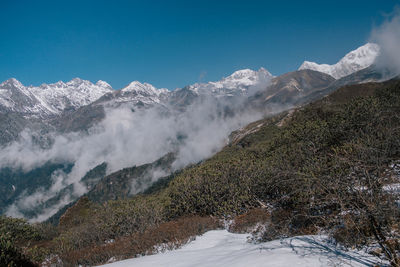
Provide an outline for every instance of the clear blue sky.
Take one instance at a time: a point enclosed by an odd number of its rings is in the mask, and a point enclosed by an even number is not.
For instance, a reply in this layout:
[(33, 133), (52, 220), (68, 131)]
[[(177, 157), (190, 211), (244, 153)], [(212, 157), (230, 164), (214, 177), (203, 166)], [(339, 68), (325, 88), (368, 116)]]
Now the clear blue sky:
[(119, 89), (134, 80), (172, 89), (201, 81), (217, 80), (239, 69), (247, 68), (256, 69), (264, 67), (275, 75), (295, 70), (305, 59), (322, 63), (334, 63), (346, 53), (365, 43), (368, 39), (372, 26), (381, 24), (385, 14), (390, 13), (399, 0), (273, 1), (217, 1), (161, 1), (101, 1), (74, 1), (46, 1), (0, 0), (0, 81), (15, 77), (26, 85), (66, 81), (79, 77), (94, 82), (100, 79), (109, 82), (114, 88)]

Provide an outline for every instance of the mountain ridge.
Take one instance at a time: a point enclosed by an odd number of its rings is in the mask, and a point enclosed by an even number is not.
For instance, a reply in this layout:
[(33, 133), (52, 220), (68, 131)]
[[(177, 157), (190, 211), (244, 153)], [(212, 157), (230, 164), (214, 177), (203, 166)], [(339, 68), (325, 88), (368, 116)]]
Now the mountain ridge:
[[(59, 81), (55, 83), (45, 84), (38, 86), (25, 86), (15, 78), (11, 78), (0, 84), (0, 112), (17, 112), (23, 114), (23, 116), (45, 118), (59, 116), (63, 113), (73, 111), (93, 103), (101, 103), (113, 106), (128, 102), (141, 106), (149, 106), (163, 102), (177, 94), (177, 91), (185, 89), (191, 91), (196, 95), (211, 95), (215, 97), (227, 97), (252, 94), (256, 91), (264, 88), (275, 76), (263, 67), (258, 70), (242, 69), (234, 72), (228, 76), (216, 81), (211, 81), (203, 83), (195, 83), (182, 88), (171, 90), (163, 88), (159, 89), (146, 82), (133, 81), (121, 89), (115, 90), (107, 82), (100, 80), (95, 83), (79, 78), (75, 78), (68, 82)], [(299, 70), (307, 69), (325, 73), (336, 79), (345, 77), (372, 65), (379, 54), (380, 49), (378, 45), (373, 43), (368, 43), (348, 53), (335, 64), (331, 65), (304, 61)]]
[[(287, 73), (276, 77), (261, 67), (258, 71), (247, 69), (237, 71), (227, 77), (215, 82), (199, 83), (171, 91), (156, 88), (150, 84), (134, 81), (121, 90), (112, 90), (106, 82), (100, 81), (95, 84), (78, 78), (66, 83), (60, 82), (49, 85), (42, 85), (40, 90), (50, 90), (54, 87), (62, 91), (66, 88), (85, 91), (90, 96), (91, 89), (96, 90), (100, 87), (107, 92), (88, 105), (79, 106), (79, 102), (74, 106), (51, 118), (33, 120), (27, 115), (16, 112), (4, 112), (5, 116), (0, 116), (0, 120), (6, 123), (0, 125), (0, 143), (9, 149), (14, 143), (18, 146), (20, 142), (11, 143), (12, 141), (25, 140), (45, 150), (51, 148), (54, 137), (58, 137), (59, 144), (63, 144), (64, 137), (77, 143), (81, 137), (88, 141), (93, 135), (97, 138), (107, 138), (101, 134), (115, 126), (115, 131), (122, 134), (124, 142), (121, 146), (127, 146), (134, 132), (126, 136), (124, 131), (136, 131), (137, 124), (117, 125), (121, 115), (140, 120), (147, 114), (152, 122), (156, 120), (158, 124), (163, 124), (163, 120), (169, 120), (181, 130), (170, 129), (167, 142), (173, 149), (177, 149), (180, 145), (184, 146), (187, 141), (191, 142), (192, 135), (196, 135), (199, 130), (186, 132), (185, 127), (200, 127), (181, 118), (185, 116), (195, 121), (200, 119), (209, 124), (216, 118), (221, 120), (217, 128), (222, 126), (224, 120), (229, 120), (238, 115), (239, 120), (250, 121), (260, 119), (256, 116), (269, 116), (296, 107), (303, 105), (313, 100), (321, 98), (343, 85), (383, 79), (372, 66), (337, 80), (328, 74), (317, 71), (305, 69)], [(39, 105), (39, 100), (32, 93), (36, 87), (25, 87), (15, 79), (11, 79), (1, 84), (6, 93), (15, 94), (32, 106)], [(224, 125), (231, 131), (223, 134), (228, 134), (241, 126), (232, 120), (229, 125)], [(124, 168), (137, 164), (133, 161), (125, 163)], [(217, 136), (219, 145), (227, 140)], [(144, 125), (148, 131), (158, 126)], [(192, 143), (186, 153), (198, 153), (192, 150)], [(218, 147), (213, 145), (209, 147), (215, 152)], [(82, 168), (82, 173), (75, 179), (81, 179), (84, 173)], [(28, 128), (25, 135), (23, 135), (24, 128)], [(71, 158), (72, 163), (79, 158)], [(201, 155), (209, 155), (203, 151)], [(195, 160), (203, 160), (200, 156)], [(144, 135), (151, 134), (145, 131)], [(151, 160), (156, 160), (159, 155)], [(162, 154), (170, 152), (166, 150)], [(96, 158), (102, 157), (96, 154)], [(99, 140), (96, 144), (103, 142)]]
[[(11, 78), (0, 84), (0, 111), (3, 109), (7, 111), (17, 112), (29, 116), (39, 117), (43, 118), (60, 115), (64, 112), (78, 109), (102, 99), (106, 102), (112, 101), (117, 103), (128, 102), (139, 102), (150, 105), (155, 103), (159, 103), (164, 99), (172, 95), (174, 91), (181, 90), (180, 88), (172, 91), (165, 88), (157, 88), (150, 84), (145, 82), (133, 81), (123, 88), (115, 91), (107, 82), (100, 80), (95, 83), (85, 80), (79, 78), (75, 78), (68, 82), (59, 81), (55, 83), (45, 84), (38, 86), (25, 86), (15, 78)], [(196, 83), (185, 88), (192, 90), (195, 94), (212, 94), (216, 96), (233, 95), (245, 94), (248, 88), (259, 83), (266, 83), (269, 78), (273, 76), (263, 68), (258, 71), (247, 69), (236, 71), (229, 76), (218, 81), (205, 83)]]
[(348, 53), (341, 59), (337, 63), (332, 65), (326, 64), (320, 64), (313, 62), (308, 61), (304, 61), (298, 70), (309, 69), (319, 71), (330, 75), (336, 79), (339, 79), (362, 69), (368, 67), (373, 64), (380, 52), (380, 46), (374, 43), (368, 43)]

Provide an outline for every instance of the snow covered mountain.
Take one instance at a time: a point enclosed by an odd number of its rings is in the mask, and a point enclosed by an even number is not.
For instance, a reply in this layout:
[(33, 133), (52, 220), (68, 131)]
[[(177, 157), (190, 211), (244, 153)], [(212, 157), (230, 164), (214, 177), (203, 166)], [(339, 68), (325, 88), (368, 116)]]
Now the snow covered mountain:
[(141, 83), (138, 81), (132, 81), (129, 85), (125, 87), (120, 90), (116, 90), (107, 93), (100, 98), (95, 104), (101, 104), (110, 107), (117, 106), (121, 104), (128, 103), (134, 106), (139, 105), (151, 105), (159, 103), (164, 97), (171, 92), (167, 89), (157, 89), (152, 85), (148, 83)]
[[(61, 81), (51, 84), (43, 84), (37, 87), (31, 86), (26, 87), (14, 78), (10, 79), (0, 84), (0, 113), (15, 112), (30, 117), (44, 118), (60, 114), (66, 111), (75, 110), (92, 103), (101, 104), (105, 106), (116, 106), (125, 103), (135, 106), (149, 106), (157, 104), (180, 102), (179, 103), (191, 103), (187, 98), (191, 98), (201, 95), (208, 95), (216, 97), (226, 97), (243, 95), (247, 96), (260, 89), (264, 89), (269, 82), (274, 76), (263, 67), (256, 71), (248, 69), (238, 70), (229, 76), (218, 81), (213, 81), (205, 83), (197, 83), (172, 91), (165, 89), (158, 89), (150, 84), (134, 81), (121, 90), (113, 90), (109, 84), (103, 81), (99, 81), (94, 84), (89, 81), (77, 78), (65, 83)], [(380, 48), (377, 44), (367, 43), (367, 44), (349, 53), (337, 63), (333, 65), (321, 64), (305, 61), (298, 70), (310, 69), (328, 74), (337, 79), (348, 75), (368, 67), (372, 64), (379, 53)]]
[[(16, 80), (12, 78), (0, 84), (0, 113), (15, 112), (27, 117), (47, 118), (55, 115), (59, 115), (66, 111), (73, 111), (91, 104), (107, 107), (115, 107), (125, 104), (135, 107), (144, 107), (168, 104), (182, 108), (189, 104), (198, 96), (205, 95), (216, 97), (249, 96), (261, 89), (265, 89), (274, 76), (263, 67), (256, 71), (248, 69), (239, 70), (218, 81), (212, 81), (205, 83), (196, 83), (176, 90), (158, 89), (148, 83), (132, 82), (122, 90), (113, 90), (109, 84), (103, 81), (99, 81), (94, 84), (88, 81), (77, 78), (65, 83), (61, 81), (51, 84), (43, 84), (37, 87), (31, 86), (26, 87)], [(332, 65), (322, 64), (306, 61), (300, 66), (299, 70), (315, 70), (329, 75), (337, 79), (344, 77), (371, 66), (378, 55), (380, 50), (379, 45), (372, 43), (368, 43), (345, 55), (338, 63)]]
[[(257, 71), (247, 69), (238, 71), (220, 81), (204, 83), (199, 83), (171, 91), (164, 89), (158, 89), (148, 83), (132, 82), (121, 90), (113, 90), (109, 84), (103, 81), (99, 81), (94, 84), (89, 81), (76, 78), (68, 82), (61, 81), (51, 84), (43, 84), (39, 86), (25, 86), (14, 78), (8, 80), (0, 84), (0, 120), (4, 122), (0, 126), (0, 145), (17, 139), (23, 128), (33, 128), (38, 129), (47, 127), (59, 132), (73, 132), (87, 129), (102, 120), (105, 116), (105, 108), (113, 109), (123, 105), (135, 110), (141, 108), (158, 107), (182, 111), (200, 96), (206, 95), (214, 98), (247, 95), (255, 88), (265, 88), (268, 81), (273, 76), (266, 70), (262, 68)], [(30, 121), (34, 121), (42, 126), (28, 127)], [(18, 124), (16, 123), (15, 117), (19, 117)]]
[(12, 78), (0, 84), (0, 111), (16, 112), (26, 115), (32, 115), (38, 117), (43, 117), (60, 114), (62, 112), (68, 110), (73, 110), (91, 103), (112, 90), (110, 85), (103, 81), (99, 81), (95, 84), (88, 81), (76, 78), (66, 83), (61, 81), (51, 84), (43, 84), (38, 87), (31, 86), (27, 87), (14, 78)]
[(134, 92), (134, 93), (142, 95), (160, 95), (161, 93), (165, 93), (169, 91), (166, 89), (157, 89), (152, 85), (148, 83), (141, 83), (138, 81), (134, 81), (129, 84), (129, 85), (122, 89), (121, 88), (121, 92), (126, 93)]
[(308, 69), (317, 71), (322, 72), (328, 74), (337, 79), (344, 77), (360, 70), (368, 67), (373, 64), (380, 51), (380, 47), (376, 44), (372, 43), (368, 43), (347, 54), (337, 63), (332, 65), (324, 64), (318, 64), (313, 62), (305, 61), (303, 63), (298, 70)]
[(124, 104), (128, 104), (132, 106), (152, 106), (158, 104), (167, 104), (174, 106), (178, 105), (180, 106), (191, 103), (192, 99), (202, 95), (217, 97), (224, 97), (244, 95), (250, 95), (251, 91), (266, 87), (267, 83), (274, 77), (265, 68), (261, 68), (257, 71), (246, 69), (240, 70), (235, 72), (229, 76), (218, 81), (205, 83), (197, 83), (171, 91), (164, 88), (158, 89), (148, 83), (141, 83), (137, 81), (132, 82), (127, 86), (120, 90), (114, 91), (106, 94), (94, 103), (94, 105), (102, 105), (108, 107), (115, 107)]
[(101, 97), (103, 95), (113, 90), (109, 84), (100, 80), (95, 84), (94, 84), (89, 81), (78, 78), (76, 78), (66, 83), (60, 81), (53, 84), (43, 84), (39, 87), (30, 87), (30, 88), (38, 99), (42, 102), (48, 105), (48, 109), (57, 114), (68, 109), (75, 109), (89, 104)]
[[(240, 70), (221, 80), (205, 83), (198, 83), (174, 90), (158, 89), (150, 84), (134, 81), (121, 90), (114, 90), (106, 82), (100, 81), (95, 84), (77, 78), (67, 83), (44, 84), (38, 87), (26, 87), (13, 78), (0, 84), (0, 148), (10, 146), (10, 155), (14, 155), (14, 149), (20, 151), (26, 141), (41, 149), (50, 149), (54, 145), (54, 151), (64, 151), (66, 136), (77, 152), (68, 162), (76, 164), (79, 173), (72, 172), (73, 179), (80, 179), (97, 164), (101, 164), (103, 155), (113, 155), (108, 151), (118, 151), (122, 148), (128, 148), (128, 155), (142, 157), (140, 150), (134, 153), (132, 148), (159, 142), (163, 144), (154, 159), (171, 151), (175, 152), (178, 146), (187, 146), (182, 154), (181, 159), (188, 155), (196, 154), (194, 161), (207, 157), (202, 147), (197, 153), (197, 140), (192, 136), (207, 136), (207, 141), (211, 144), (206, 152), (213, 151), (215, 143), (222, 144), (232, 130), (238, 129), (243, 122), (248, 122), (267, 112), (276, 112), (276, 107), (285, 109), (319, 99), (336, 89), (341, 85), (357, 83), (376, 77), (374, 69), (366, 68), (338, 80), (327, 74), (311, 70), (300, 70), (274, 77), (266, 70), (262, 68), (257, 71), (248, 69)], [(56, 207), (61, 199), (73, 191), (63, 191), (34, 209), (37, 214), (41, 213), (46, 206)], [(0, 203), (0, 210), (22, 196), (22, 191), (14, 192), (13, 188), (9, 186), (7, 202)], [(199, 123), (210, 124), (217, 124), (218, 131), (208, 131), (206, 127), (198, 127)], [(137, 159), (133, 158), (120, 160), (127, 164), (121, 167), (133, 166)], [(42, 175), (48, 184), (53, 183), (52, 172)], [(32, 187), (27, 181), (17, 187), (23, 189)], [(127, 116), (126, 124), (118, 123), (122, 115)], [(54, 136), (61, 136), (55, 146)], [(141, 125), (136, 123), (142, 120), (150, 122)], [(156, 107), (148, 113), (144, 111), (149, 107)], [(116, 143), (114, 135), (122, 136)], [(158, 127), (169, 130), (153, 131)], [(82, 149), (80, 144), (84, 144), (89, 149)], [(33, 210), (27, 216), (35, 217)], [(24, 182), (24, 174), (18, 174)], [(178, 164), (187, 164), (185, 159)], [(209, 132), (215, 133), (211, 139)], [(116, 109), (122, 105), (127, 108)], [(37, 184), (39, 188), (44, 184)], [(86, 156), (94, 160), (88, 160)]]
[(46, 106), (37, 99), (33, 92), (26, 87), (21, 84), (18, 80), (12, 78), (0, 84), (0, 111), (5, 112), (13, 112), (26, 113), (30, 114), (45, 113), (49, 112)]
[(247, 95), (252, 88), (253, 87), (265, 87), (269, 80), (274, 77), (270, 72), (263, 68), (261, 68), (257, 71), (249, 69), (245, 69), (236, 71), (232, 74), (226, 78), (222, 78), (220, 81), (204, 83), (197, 83), (190, 86), (187, 88), (199, 94), (211, 94), (217, 96)]

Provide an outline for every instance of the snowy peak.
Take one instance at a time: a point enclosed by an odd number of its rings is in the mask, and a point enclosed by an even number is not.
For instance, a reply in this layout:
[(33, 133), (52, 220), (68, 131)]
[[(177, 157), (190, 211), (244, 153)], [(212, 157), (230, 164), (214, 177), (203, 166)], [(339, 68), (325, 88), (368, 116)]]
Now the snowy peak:
[(82, 106), (87, 105), (96, 100), (105, 94), (112, 91), (111, 87), (108, 83), (101, 81), (95, 84), (77, 77), (66, 83), (61, 81), (50, 84), (43, 84), (38, 87), (32, 86), (26, 87), (14, 78), (12, 78), (0, 84), (0, 105), (11, 111), (42, 117), (52, 115), (59, 114), (65, 110), (76, 109)]
[(267, 77), (274, 77), (269, 71), (262, 67), (258, 70), (258, 75), (261, 75)]
[(224, 78), (220, 81), (214, 83), (214, 84), (219, 85), (220, 85), (227, 88), (231, 88), (239, 86), (251, 86), (265, 79), (272, 78), (273, 76), (266, 69), (262, 68), (261, 68), (257, 71), (256, 71), (249, 69), (245, 69), (236, 71), (228, 77)]
[[(182, 99), (186, 99), (194, 96), (203, 95), (208, 95), (218, 97), (242, 95), (246, 95), (250, 87), (255, 85), (267, 83), (273, 76), (264, 68), (261, 68), (257, 71), (246, 69), (236, 71), (229, 76), (220, 80), (220, 81), (204, 83), (198, 83), (179, 89), (172, 91), (163, 88), (159, 89), (148, 83), (142, 83), (138, 81), (134, 81), (120, 90), (108, 95), (100, 100), (101, 103), (108, 106), (113, 106), (122, 104), (143, 105), (149, 106), (158, 103), (169, 103), (168, 101), (176, 102), (178, 98), (184, 102)], [(187, 94), (188, 90), (191, 92)]]
[(355, 63), (361, 64), (369, 66), (371, 64), (371, 60), (374, 60), (379, 53), (380, 49), (379, 45), (374, 43), (368, 43), (363, 46), (360, 47), (355, 50), (348, 53), (340, 62)]
[(12, 78), (7, 80), (0, 84), (0, 110), (19, 112), (27, 114), (31, 114), (43, 112), (46, 112), (46, 108), (41, 105), (40, 102), (31, 90), (31, 87), (25, 87), (24, 85), (14, 78)]
[(269, 73), (265, 68), (261, 68), (257, 71), (256, 71), (249, 69), (245, 69), (236, 71), (226, 78), (224, 79), (229, 80), (238, 80), (249, 79), (251, 80), (258, 76), (268, 76), (272, 77), (271, 73)]
[(129, 84), (129, 85), (122, 89), (120, 90), (123, 92), (135, 92), (140, 93), (155, 94), (156, 89), (152, 85), (147, 83), (143, 83), (143, 84), (138, 81), (134, 81)]
[(256, 71), (249, 69), (244, 69), (236, 71), (226, 78), (229, 79), (235, 79), (237, 80), (254, 76), (256, 73)]
[[(109, 105), (124, 103), (152, 105), (156, 103), (160, 103), (170, 98), (173, 93), (166, 89), (159, 89), (148, 83), (142, 83), (138, 81), (134, 81), (121, 90), (115, 91), (112, 88), (107, 82), (100, 80), (94, 84), (90, 81), (79, 78), (75, 78), (67, 82), (60, 81), (48, 84), (45, 83), (37, 87), (33, 86), (25, 87), (20, 82), (15, 79), (10, 79), (4, 82), (0, 86), (0, 105), (10, 110), (29, 115), (44, 117), (60, 114), (65, 111), (70, 110), (75, 110), (81, 107), (92, 103), (104, 96), (100, 102)], [(195, 94), (205, 94), (217, 97), (226, 96), (243, 95), (247, 95), (252, 86), (265, 84), (273, 77), (265, 68), (261, 68), (257, 71), (246, 69), (236, 71), (227, 77), (215, 82), (199, 83), (185, 87)]]
[(74, 78), (66, 84), (80, 84), (84, 82), (89, 82), (84, 80), (83, 80), (78, 77)]
[(104, 81), (100, 80), (98, 81), (97, 81), (95, 85), (100, 87), (112, 90), (112, 89), (111, 85)]
[(129, 84), (129, 85), (122, 89), (121, 88), (121, 92), (126, 93), (134, 93), (142, 95), (155, 96), (157, 96), (169, 90), (165, 89), (158, 89), (156, 88), (152, 85), (148, 83), (141, 83), (138, 81), (134, 81)]
[(41, 88), (54, 87), (59, 88), (63, 88), (67, 86), (63, 81), (58, 81), (58, 82), (51, 84), (45, 84), (45, 83), (40, 86)]
[[(59, 81), (55, 83), (47, 84), (45, 83), (39, 86), (43, 89), (56, 88), (73, 88), (77, 90), (80, 89), (98, 90), (100, 88), (105, 89), (112, 90), (112, 87), (107, 82), (100, 80), (95, 83), (97, 84), (93, 84), (92, 82), (78, 78), (75, 78), (70, 81), (65, 83), (63, 81)], [(31, 86), (29, 87), (33, 88), (37, 87)]]
[(222, 96), (243, 95), (247, 94), (249, 89), (256, 86), (262, 86), (266, 85), (273, 76), (270, 72), (263, 68), (261, 68), (257, 71), (249, 69), (244, 69), (236, 71), (229, 76), (220, 80), (220, 81), (204, 83), (197, 83), (188, 87), (191, 90), (197, 93), (202, 94), (211, 94), (217, 96)]
[(133, 81), (125, 87), (120, 90), (116, 90), (109, 94), (105, 94), (96, 104), (99, 104), (108, 107), (116, 107), (122, 105), (141, 106), (139, 107), (147, 106), (151, 106), (155, 104), (160, 103), (162, 98), (166, 97), (170, 90), (164, 89), (158, 89), (152, 85), (148, 83), (142, 83), (138, 81)]
[(21, 82), (14, 78), (11, 78), (7, 80), (0, 84), (0, 88), (9, 89), (16, 87), (17, 88), (23, 87), (23, 84)]
[(68, 86), (74, 87), (78, 88), (82, 86), (93, 86), (93, 82), (92, 84), (91, 82), (87, 80), (83, 80), (79, 78), (75, 78), (65, 84)]
[(313, 62), (305, 61), (303, 63), (298, 70), (307, 69), (323, 72), (330, 75), (336, 79), (338, 79), (351, 74), (360, 70), (368, 67), (373, 64), (380, 51), (380, 47), (376, 44), (372, 43), (368, 43), (347, 54), (337, 63), (333, 65), (323, 64), (318, 64)]
[(66, 83), (61, 81), (51, 84), (44, 84), (39, 87), (33, 87), (32, 90), (37, 97), (53, 113), (60, 113), (67, 109), (75, 109), (93, 102), (105, 94), (112, 91), (111, 85), (103, 81), (99, 81), (95, 84), (94, 84), (87, 80), (83, 80), (79, 78), (75, 78)]

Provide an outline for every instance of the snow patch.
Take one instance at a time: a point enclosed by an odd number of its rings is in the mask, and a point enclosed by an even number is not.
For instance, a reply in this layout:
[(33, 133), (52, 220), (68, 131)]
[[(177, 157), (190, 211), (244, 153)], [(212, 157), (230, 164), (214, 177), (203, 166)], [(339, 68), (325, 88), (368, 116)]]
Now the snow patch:
[(380, 262), (377, 258), (362, 251), (351, 250), (347, 251), (337, 245), (329, 238), (325, 236), (301, 236), (272, 241), (264, 243), (256, 244), (248, 242), (248, 235), (230, 233), (226, 230), (214, 230), (206, 233), (180, 249), (159, 254), (141, 257), (117, 262), (111, 264), (103, 265), (110, 267), (141, 266), (141, 267), (166, 266), (182, 267), (187, 266), (265, 266), (271, 267), (276, 266), (355, 266), (372, 266)]

